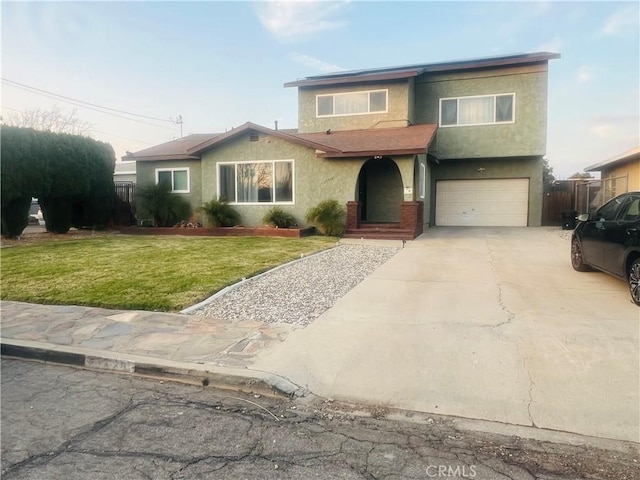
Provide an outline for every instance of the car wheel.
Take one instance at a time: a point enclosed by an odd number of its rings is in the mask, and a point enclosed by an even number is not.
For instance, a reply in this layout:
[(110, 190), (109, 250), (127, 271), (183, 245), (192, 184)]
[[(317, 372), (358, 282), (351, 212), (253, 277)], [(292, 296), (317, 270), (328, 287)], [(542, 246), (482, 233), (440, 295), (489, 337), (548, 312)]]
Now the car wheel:
[(633, 301), (636, 305), (640, 306), (640, 258), (633, 261), (630, 268), (628, 275), (628, 279), (629, 287), (631, 295)]
[(581, 272), (589, 271), (590, 267), (584, 263), (582, 249), (580, 244), (578, 240), (574, 238), (571, 245), (571, 262), (574, 269)]

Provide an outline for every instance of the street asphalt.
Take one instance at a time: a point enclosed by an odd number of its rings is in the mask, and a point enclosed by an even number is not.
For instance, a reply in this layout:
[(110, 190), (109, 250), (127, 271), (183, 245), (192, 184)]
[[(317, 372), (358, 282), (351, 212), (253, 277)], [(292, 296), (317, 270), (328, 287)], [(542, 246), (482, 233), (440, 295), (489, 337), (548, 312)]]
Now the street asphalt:
[(7, 301), (0, 302), (2, 350), (4, 356), (34, 358), (53, 363), (68, 363), (95, 369), (168, 377), (248, 391), (273, 391), (293, 397), (318, 397), (457, 417), (460, 425), (528, 437), (547, 437), (570, 443), (609, 442), (640, 442), (639, 309), (631, 303), (624, 283), (597, 272), (579, 273), (571, 270), (568, 240), (545, 228), (433, 228), (407, 246), (306, 328), (249, 321), (229, 321), (193, 315), (114, 310), (69, 306), (46, 306)]

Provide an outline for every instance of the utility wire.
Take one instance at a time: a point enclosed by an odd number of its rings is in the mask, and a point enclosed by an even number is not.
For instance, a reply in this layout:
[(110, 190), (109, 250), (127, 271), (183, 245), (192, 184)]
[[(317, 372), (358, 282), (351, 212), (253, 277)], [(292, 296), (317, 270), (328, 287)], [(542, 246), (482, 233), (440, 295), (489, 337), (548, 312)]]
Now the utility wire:
[[(149, 142), (122, 136), (96, 129), (91, 127), (87, 129), (89, 131), (108, 135), (123, 139), (132, 141), (138, 143), (152, 146), (154, 144)], [(1, 109), (6, 109), (14, 112), (21, 113), (27, 113), (22, 110), (17, 109), (3, 105)]]
[(12, 81), (1, 77), (2, 81), (17, 88), (48, 97), (59, 99), (67, 103), (83, 108), (114, 116), (120, 118), (144, 124), (150, 125), (155, 127), (173, 131), (175, 129), (131, 118), (111, 112), (118, 112), (127, 115), (165, 122), (174, 123), (171, 119), (165, 119), (143, 115), (133, 113), (98, 105), (51, 92), (33, 87), (17, 82)]

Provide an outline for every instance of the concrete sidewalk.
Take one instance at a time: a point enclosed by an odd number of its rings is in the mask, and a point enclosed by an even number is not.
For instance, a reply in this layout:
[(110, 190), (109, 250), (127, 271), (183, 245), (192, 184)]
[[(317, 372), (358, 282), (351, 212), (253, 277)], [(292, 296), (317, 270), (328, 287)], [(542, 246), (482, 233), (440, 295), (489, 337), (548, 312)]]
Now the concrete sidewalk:
[(569, 241), (541, 228), (481, 229), (456, 229), (434, 228), (409, 245), (351, 291), (307, 328), (293, 333), (277, 348), (256, 356), (252, 368), (276, 372), (322, 396), (398, 407), (410, 410), (443, 414), (635, 442), (640, 441), (639, 358), (639, 309), (632, 304), (625, 284), (604, 274), (575, 272), (570, 265)]
[(285, 324), (276, 325), (250, 321), (235, 322), (203, 316), (153, 312), (112, 310), (91, 307), (39, 305), (2, 300), (0, 307), (2, 354), (100, 369), (154, 375), (215, 383), (219, 386), (249, 390), (276, 391), (290, 396), (303, 394), (296, 385), (274, 374), (250, 371), (246, 367), (255, 354), (284, 340), (296, 326)]

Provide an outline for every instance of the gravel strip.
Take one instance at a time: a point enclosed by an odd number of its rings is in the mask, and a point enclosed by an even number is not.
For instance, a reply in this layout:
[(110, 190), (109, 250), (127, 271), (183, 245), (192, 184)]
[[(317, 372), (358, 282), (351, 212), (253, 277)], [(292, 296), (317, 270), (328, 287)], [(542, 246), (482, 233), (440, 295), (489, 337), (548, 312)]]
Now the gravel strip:
[(270, 323), (286, 323), (306, 326), (328, 309), (339, 299), (398, 252), (399, 248), (357, 245), (342, 245), (323, 252), (313, 255), (242, 283), (224, 295), (215, 299), (209, 304), (190, 313), (232, 320), (252, 320)]
[(564, 239), (571, 239), (572, 234), (574, 230), (563, 230), (562, 227), (544, 227), (547, 231), (556, 235)]

